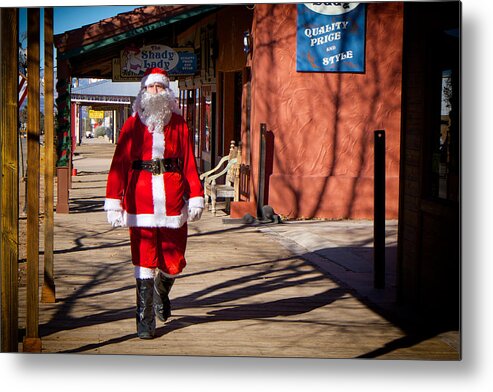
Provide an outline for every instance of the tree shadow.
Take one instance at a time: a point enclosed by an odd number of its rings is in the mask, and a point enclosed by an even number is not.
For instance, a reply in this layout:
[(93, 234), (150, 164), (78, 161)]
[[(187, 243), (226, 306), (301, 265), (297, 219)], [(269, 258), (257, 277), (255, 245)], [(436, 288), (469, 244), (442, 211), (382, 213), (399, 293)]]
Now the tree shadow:
[[(211, 311), (205, 316), (186, 316), (174, 318), (163, 326), (156, 328), (156, 338), (164, 336), (172, 332), (191, 326), (208, 323), (228, 321), (254, 320), (267, 319), (278, 317), (285, 317), (307, 313), (313, 310), (327, 305), (343, 298), (347, 291), (339, 288), (331, 288), (321, 293), (311, 296), (294, 297), (255, 304), (244, 304)], [(95, 349), (112, 344), (119, 343), (136, 338), (136, 333), (129, 334), (102, 342), (85, 345), (77, 348), (64, 351), (64, 353), (70, 353), (81, 352)], [(238, 298), (243, 298), (252, 295), (252, 288), (234, 290), (234, 295)], [(254, 294), (260, 294), (266, 292), (266, 287), (260, 284)], [(216, 305), (221, 304), (221, 301), (215, 300), (205, 301)], [(200, 304), (193, 303), (194, 308)]]
[[(225, 274), (225, 280), (212, 285), (203, 284), (203, 288), (180, 297), (172, 298), (173, 310), (178, 311), (191, 308), (223, 307), (209, 311), (205, 316), (175, 316), (166, 324), (157, 328), (156, 338), (193, 325), (225, 321), (258, 320), (268, 320), (282, 323), (289, 321), (275, 318), (302, 315), (337, 301), (342, 301), (351, 296), (361, 302), (368, 309), (382, 317), (405, 334), (381, 347), (362, 354), (359, 358), (376, 358), (402, 348), (410, 347), (451, 329), (447, 326), (420, 324), (418, 319), (406, 318), (382, 308), (357, 291), (357, 286), (348, 284), (338, 276), (320, 268), (313, 260), (314, 255), (324, 258), (348, 271), (355, 270), (354, 264), (339, 261), (348, 255), (356, 255), (370, 260), (372, 249), (368, 247), (368, 239), (363, 237), (357, 228), (351, 227), (353, 237), (352, 246), (331, 247), (281, 258), (267, 257), (262, 248), (258, 248), (258, 261), (252, 262), (239, 261), (233, 265), (183, 274), (179, 279), (195, 278), (199, 276), (206, 284), (210, 275)], [(83, 285), (75, 287), (73, 291), (57, 305), (56, 311), (51, 320), (39, 326), (41, 335), (46, 336), (62, 331), (110, 323), (135, 317), (135, 304), (111, 310), (103, 299), (100, 304), (91, 304), (94, 308), (92, 313), (77, 317), (77, 302), (82, 299), (110, 295), (116, 298), (133, 289), (135, 285), (125, 284), (121, 287), (115, 287), (114, 277), (128, 266), (129, 260), (93, 266)], [(293, 286), (313, 285), (329, 279), (339, 286), (314, 295), (301, 295), (264, 302), (230, 305), (230, 301), (242, 301)], [(85, 251), (101, 251), (129, 246), (129, 241), (109, 238), (100, 245), (85, 245), (84, 240), (109, 234), (116, 229), (100, 231), (93, 229), (76, 236), (72, 248), (54, 251), (58, 254), (67, 254)], [(243, 239), (248, 230), (258, 231), (249, 225), (235, 225), (223, 229), (213, 226), (212, 230), (205, 231), (196, 226), (190, 238), (210, 237), (213, 241), (217, 238), (232, 238), (227, 236), (236, 235)], [(91, 350), (137, 338), (134, 332), (100, 342), (87, 344), (64, 351), (73, 353)], [(308, 264), (324, 272), (316, 276), (308, 276), (305, 268)], [(74, 271), (65, 266), (60, 275), (74, 275)], [(95, 287), (107, 287), (104, 291), (93, 292)], [(242, 269), (248, 269), (248, 273), (238, 275)], [(312, 226), (315, 222), (305, 222), (306, 225)], [(228, 274), (237, 278), (227, 279)], [(267, 235), (265, 241), (273, 240)], [(289, 262), (288, 268), (282, 262)], [(302, 319), (298, 322), (310, 322)], [(62, 277), (59, 284), (64, 284)], [(368, 266), (362, 269), (372, 269)]]
[[(89, 197), (85, 198), (70, 198), (70, 213), (77, 214), (89, 212), (104, 212), (104, 197)], [(91, 189), (91, 188), (86, 187), (83, 189)], [(103, 187), (97, 187), (92, 189), (101, 188)]]
[[(253, 263), (232, 265), (215, 269), (185, 274), (177, 279), (185, 279), (200, 276), (206, 282), (207, 276), (226, 273), (247, 268), (256, 271), (233, 279), (225, 280), (217, 284), (205, 286), (201, 289), (180, 297), (172, 298), (173, 312), (178, 312), (190, 308), (223, 307), (219, 309), (213, 309), (203, 316), (186, 315), (182, 316), (174, 316), (165, 324), (156, 328), (156, 338), (160, 338), (178, 330), (197, 325), (218, 322), (235, 322), (245, 320), (269, 320), (281, 323), (290, 321), (274, 318), (302, 315), (336, 302), (354, 298), (401, 330), (405, 335), (387, 343), (381, 347), (360, 355), (356, 358), (377, 358), (403, 348), (409, 348), (449, 330), (446, 326), (430, 325), (422, 324), (381, 308), (336, 277), (326, 272), (315, 276), (302, 268), (314, 264), (309, 261), (313, 253), (307, 253), (290, 257), (265, 260)], [(76, 317), (70, 316), (78, 299), (104, 295), (120, 295), (125, 291), (134, 289), (134, 285), (126, 285), (120, 288), (113, 288), (96, 293), (88, 293), (89, 289), (109, 282), (112, 276), (123, 268), (128, 262), (124, 261), (110, 266), (100, 266), (90, 280), (67, 297), (49, 322), (40, 326), (43, 337), (59, 331), (74, 329), (108, 323), (136, 317), (134, 305), (119, 309), (95, 308), (93, 314)], [(225, 305), (233, 301), (244, 300), (293, 286), (313, 285), (328, 279), (337, 283), (337, 287), (328, 288), (324, 291), (313, 295), (302, 295), (262, 302), (230, 305)], [(110, 345), (122, 343), (129, 340), (138, 339), (135, 332), (102, 341), (83, 345), (63, 351), (63, 353), (75, 353), (91, 351)], [(281, 266), (284, 261), (292, 261), (288, 268)], [(323, 249), (324, 254), (329, 254), (330, 249)], [(347, 253), (356, 251), (348, 248)], [(313, 322), (324, 324), (323, 320)], [(299, 322), (310, 322), (308, 319)]]
[[(271, 259), (253, 263), (233, 265), (216, 269), (183, 275), (180, 279), (192, 278), (201, 275), (207, 280), (206, 276), (247, 268), (257, 270), (235, 279), (230, 279), (184, 296), (172, 299), (174, 312), (192, 307), (222, 306), (226, 302), (245, 299), (279, 290), (294, 285), (312, 284), (326, 279), (324, 275), (307, 276), (312, 270), (308, 272), (302, 268), (307, 266), (306, 261), (289, 257), (281, 259)], [(205, 316), (184, 316), (173, 319), (162, 327), (157, 328), (156, 337), (163, 336), (173, 331), (192, 325), (223, 321), (236, 321), (252, 319), (267, 319), (276, 317), (303, 314), (327, 305), (337, 300), (342, 300), (349, 290), (336, 287), (315, 295), (291, 297), (273, 301), (235, 305), (212, 311)], [(126, 285), (120, 288), (113, 288), (96, 293), (87, 293), (93, 288), (109, 283), (114, 275), (123, 268), (127, 261), (106, 266), (96, 267), (95, 273), (89, 280), (64, 299), (49, 322), (40, 325), (41, 336), (45, 336), (61, 331), (97, 325), (135, 317), (135, 306), (118, 309), (106, 309), (102, 300), (101, 305), (94, 305), (94, 313), (80, 317), (71, 316), (72, 312), (76, 312), (76, 303), (79, 299), (104, 295), (120, 295), (125, 291), (135, 287), (131, 285)], [(90, 350), (136, 338), (136, 334), (132, 333), (102, 342), (89, 344), (64, 351), (73, 353)], [(292, 261), (290, 268), (272, 267), (282, 261)], [(272, 276), (275, 269), (276, 275)]]
[[(432, 317), (421, 309), (403, 303), (398, 299), (395, 263), (391, 258), (396, 255), (396, 246), (386, 246), (386, 268), (385, 287), (380, 289), (374, 289), (373, 249), (362, 244), (361, 246), (326, 248), (299, 256), (313, 262), (313, 255), (321, 257), (328, 262), (344, 270), (344, 272), (328, 272), (325, 268), (321, 268), (321, 263), (317, 261), (314, 265), (321, 270), (330, 278), (339, 284), (341, 288), (352, 289), (354, 297), (362, 303), (368, 309), (382, 317), (400, 330), (406, 335), (388, 342), (383, 346), (358, 356), (357, 358), (377, 358), (401, 349), (413, 347), (425, 341), (451, 331), (458, 331), (460, 327), (459, 315), (455, 318), (445, 317)], [(362, 260), (366, 257), (366, 263)]]

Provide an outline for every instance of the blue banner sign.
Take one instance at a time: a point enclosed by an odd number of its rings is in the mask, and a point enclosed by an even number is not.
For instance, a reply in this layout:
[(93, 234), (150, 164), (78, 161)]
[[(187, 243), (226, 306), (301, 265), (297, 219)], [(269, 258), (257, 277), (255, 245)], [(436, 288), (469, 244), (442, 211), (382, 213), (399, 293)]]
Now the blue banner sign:
[(169, 75), (194, 75), (197, 71), (197, 57), (195, 53), (187, 51), (178, 51), (179, 59), (178, 63), (177, 63), (176, 67), (169, 71)]
[(358, 3), (306, 3), (297, 5), (297, 72), (346, 72), (361, 73), (365, 71), (365, 44), (366, 22), (366, 4)]

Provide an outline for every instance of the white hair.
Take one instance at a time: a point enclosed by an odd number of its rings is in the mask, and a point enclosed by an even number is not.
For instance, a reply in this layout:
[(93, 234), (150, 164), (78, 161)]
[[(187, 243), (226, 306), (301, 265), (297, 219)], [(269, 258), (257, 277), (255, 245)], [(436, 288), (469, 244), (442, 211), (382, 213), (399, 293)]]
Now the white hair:
[(181, 110), (179, 108), (173, 91), (169, 88), (165, 88), (165, 90), (156, 94), (152, 94), (147, 92), (146, 88), (142, 88), (137, 96), (132, 108), (139, 116), (141, 120), (148, 128), (149, 132), (153, 133), (154, 132), (162, 133), (164, 128), (169, 122), (173, 113), (181, 114)]

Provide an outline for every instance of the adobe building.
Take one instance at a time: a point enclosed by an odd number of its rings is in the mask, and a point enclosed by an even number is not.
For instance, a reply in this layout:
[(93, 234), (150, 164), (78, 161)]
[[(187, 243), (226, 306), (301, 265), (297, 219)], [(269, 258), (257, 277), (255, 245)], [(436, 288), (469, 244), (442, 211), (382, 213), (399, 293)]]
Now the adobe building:
[[(444, 320), (458, 322), (460, 278), (459, 200), (460, 125), (459, 120), (460, 68), (460, 2), (434, 2), (343, 3), (336, 7), (314, 4), (188, 5), (144, 7), (55, 37), (58, 59), (59, 94), (65, 98), (71, 77), (102, 78), (124, 81), (139, 80), (146, 64), (169, 66), (170, 77), (179, 82), (181, 108), (196, 141), (196, 157), (200, 170), (207, 171), (228, 153), (231, 139), (242, 145), (242, 161), (250, 174), (249, 187), (243, 193), (242, 201), (247, 208), (268, 204), (279, 214), (290, 219), (374, 219), (374, 131), (385, 130), (385, 219), (399, 219), (398, 294), (400, 299)], [(70, 117), (61, 111), (59, 140), (63, 142)], [(66, 146), (61, 144), (59, 156), (70, 156)], [(261, 158), (261, 140), (265, 155), (265, 163)]]
[[(250, 201), (256, 202), (258, 192), (260, 136), (261, 124), (265, 124), (268, 137), (267, 163), (262, 204), (269, 204), (279, 214), (288, 218), (366, 219), (373, 218), (373, 130), (386, 129), (387, 151), (387, 219), (397, 218), (398, 207), (402, 65), (403, 3), (368, 4), (367, 25), (360, 26), (363, 33), (366, 26), (366, 65), (361, 72), (297, 72), (297, 4), (239, 6), (222, 9), (178, 35), (178, 46), (185, 45), (202, 36), (201, 52), (213, 53), (213, 62), (203, 69), (201, 78), (189, 77), (182, 80), (180, 86), (187, 98), (187, 108), (198, 106), (199, 114), (187, 110), (189, 121), (198, 130), (200, 145), (198, 157), (204, 170), (208, 169), (222, 156), (227, 155), (230, 139), (243, 144), (243, 160), (251, 167)], [(245, 54), (244, 40), (251, 40), (249, 48)], [(209, 107), (214, 108), (215, 117), (210, 115)], [(216, 40), (210, 41), (210, 36), (215, 32)], [(216, 130), (209, 136), (209, 127)]]
[[(256, 5), (253, 22), (254, 44), (251, 66), (252, 80), (251, 152), (253, 163), (258, 159), (259, 123), (266, 123), (273, 140), (272, 171), (268, 179), (266, 203), (272, 206), (276, 212), (291, 218), (373, 219), (373, 139), (375, 130), (385, 130), (387, 147), (386, 192), (387, 219), (397, 218), (399, 181), (402, 63), (403, 3), (367, 4), (366, 21), (366, 47), (361, 55), (365, 56), (363, 68), (356, 72), (297, 72), (297, 35), (306, 33), (297, 21), (297, 5)], [(312, 23), (310, 36), (314, 38), (330, 38), (332, 33), (337, 30), (321, 32), (314, 29), (322, 29), (336, 16), (328, 15), (323, 23)], [(365, 26), (354, 23), (350, 28), (364, 32)], [(330, 49), (331, 41), (322, 46)], [(257, 178), (254, 167), (252, 178)]]

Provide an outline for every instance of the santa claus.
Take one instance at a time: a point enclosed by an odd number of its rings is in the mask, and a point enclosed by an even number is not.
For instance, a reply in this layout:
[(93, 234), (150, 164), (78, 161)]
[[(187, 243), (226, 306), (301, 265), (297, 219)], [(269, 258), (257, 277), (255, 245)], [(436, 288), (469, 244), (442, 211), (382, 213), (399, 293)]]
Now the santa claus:
[(137, 299), (136, 323), (138, 336), (144, 339), (154, 338), (156, 316), (163, 322), (171, 315), (169, 293), (177, 275), (181, 273), (186, 264), (185, 255), (187, 240), (187, 221), (200, 220), (204, 206), (203, 188), (198, 175), (190, 134), (185, 121), (181, 115), (173, 93), (169, 86), (169, 79), (166, 71), (153, 67), (145, 73), (141, 82), (141, 89), (133, 105), (134, 112), (122, 128), (108, 176), (105, 205), (108, 221), (115, 227), (121, 226), (129, 227), (132, 259), (136, 281)]

